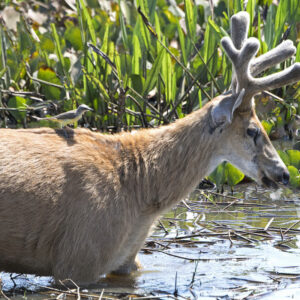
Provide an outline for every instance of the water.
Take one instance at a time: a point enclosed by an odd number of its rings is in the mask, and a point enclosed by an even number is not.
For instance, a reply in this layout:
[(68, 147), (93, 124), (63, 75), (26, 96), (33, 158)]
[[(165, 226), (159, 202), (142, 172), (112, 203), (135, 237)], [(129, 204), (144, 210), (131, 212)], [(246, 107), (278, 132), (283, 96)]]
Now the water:
[[(196, 191), (187, 199), (162, 218), (161, 222), (146, 243), (139, 256), (144, 269), (128, 276), (103, 278), (97, 286), (88, 290), (89, 293), (100, 294), (103, 289), (117, 294), (160, 295), (162, 299), (170, 295), (175, 295), (189, 299), (300, 299), (300, 228), (300, 207), (299, 192), (288, 189), (270, 190), (258, 189), (252, 184), (247, 186), (243, 185), (238, 186), (232, 197), (219, 197), (207, 191)], [(51, 278), (45, 277), (21, 276), (15, 280), (18, 289), (23, 288), (35, 291), (34, 293), (27, 292), (27, 299), (45, 299), (38, 292), (41, 286), (51, 286)], [(8, 292), (14, 286), (9, 274), (1, 273), (3, 290)], [(10, 298), (21, 298), (21, 294)]]

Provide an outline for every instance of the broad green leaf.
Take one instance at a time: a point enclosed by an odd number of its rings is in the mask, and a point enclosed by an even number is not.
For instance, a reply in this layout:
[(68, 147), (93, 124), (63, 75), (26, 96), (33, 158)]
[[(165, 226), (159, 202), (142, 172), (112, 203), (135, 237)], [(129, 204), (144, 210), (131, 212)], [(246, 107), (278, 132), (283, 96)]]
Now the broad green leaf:
[[(62, 84), (54, 71), (54, 70), (48, 67), (41, 67), (38, 72), (38, 73), (37, 77), (42, 80), (46, 81), (50, 83), (58, 84)], [(60, 99), (61, 91), (59, 88), (51, 86), (45, 84), (41, 84), (41, 93), (45, 95), (47, 99)]]
[(300, 151), (296, 150), (287, 150), (286, 152), (288, 155), (290, 160), (290, 164), (298, 169), (300, 169)]
[(274, 123), (272, 122), (270, 122), (266, 120), (262, 120), (261, 122), (264, 128), (268, 135), (269, 135), (274, 125)]
[(290, 175), (290, 180), (289, 182), (291, 186), (298, 188), (300, 187), (300, 175), (298, 169), (293, 166), (288, 166), (288, 170)]
[(239, 170), (235, 167), (229, 163), (226, 163), (225, 168), (225, 176), (227, 180), (228, 185), (229, 185), (232, 187), (239, 183), (239, 182), (243, 180), (244, 176), (244, 174)]
[(53, 53), (55, 50), (55, 46), (53, 40), (45, 34), (45, 35), (42, 36), (41, 39), (40, 45), (42, 50), (48, 53)]
[(222, 186), (226, 181), (225, 166), (226, 163), (224, 162), (218, 166), (208, 177), (211, 181), (215, 182), (218, 188)]
[(157, 81), (159, 72), (160, 72), (163, 58), (164, 52), (165, 50), (162, 48), (160, 52), (156, 58), (154, 64), (153, 64), (151, 69), (147, 75), (146, 81), (144, 85), (143, 92), (142, 94), (145, 96), (153, 89)]
[(67, 41), (73, 46), (75, 50), (82, 50), (83, 48), (81, 37), (80, 29), (78, 27), (72, 26), (73, 27), (68, 27), (65, 32), (64, 36)]
[(291, 165), (289, 156), (286, 152), (281, 150), (277, 150), (278, 153), (280, 157), (285, 164), (287, 166)]
[[(14, 96), (16, 97), (11, 97), (8, 101), (8, 105), (6, 105), (10, 108), (16, 108), (21, 110), (25, 110), (26, 108), (26, 99), (18, 96)], [(24, 119), (26, 116), (26, 111), (22, 112), (23, 111), (10, 111), (10, 112), (15, 119), (16, 119), (18, 123), (21, 123)]]

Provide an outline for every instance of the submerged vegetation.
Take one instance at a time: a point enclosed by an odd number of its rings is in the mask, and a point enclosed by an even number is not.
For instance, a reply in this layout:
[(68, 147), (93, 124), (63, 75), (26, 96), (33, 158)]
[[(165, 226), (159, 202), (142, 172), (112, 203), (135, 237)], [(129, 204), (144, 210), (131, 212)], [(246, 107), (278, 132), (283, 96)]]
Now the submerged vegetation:
[[(202, 1), (183, 0), (179, 1), (154, 0), (116, 1), (77, 0), (69, 1), (7, 1), (1, 1), (0, 49), (1, 53), (0, 68), (0, 127), (25, 127), (56, 126), (47, 120), (38, 122), (32, 116), (52, 115), (75, 108), (83, 103), (93, 108), (95, 112), (86, 114), (81, 124), (100, 131), (113, 132), (143, 127), (153, 127), (171, 122), (201, 107), (208, 101), (230, 87), (232, 69), (231, 63), (221, 50), (219, 43), (221, 38), (229, 34), (230, 16), (241, 10), (246, 10), (250, 15), (250, 35), (258, 38), (260, 42), (259, 56), (286, 39), (291, 39), (297, 48), (296, 56), (284, 63), (285, 67), (296, 61), (300, 61), (300, 4), (297, 0), (273, 1), (268, 0)], [(297, 116), (300, 112), (300, 84), (296, 84), (257, 97), (258, 112), (267, 131), (273, 137), (297, 137)], [(209, 177), (220, 186), (225, 183), (233, 186), (243, 179), (244, 175), (228, 163), (224, 163)], [(300, 188), (300, 176), (298, 170), (300, 155), (299, 150), (289, 150), (294, 152), (280, 152), (281, 157), (289, 166), (292, 176), (291, 185)], [(268, 72), (274, 72), (283, 66), (278, 66)]]

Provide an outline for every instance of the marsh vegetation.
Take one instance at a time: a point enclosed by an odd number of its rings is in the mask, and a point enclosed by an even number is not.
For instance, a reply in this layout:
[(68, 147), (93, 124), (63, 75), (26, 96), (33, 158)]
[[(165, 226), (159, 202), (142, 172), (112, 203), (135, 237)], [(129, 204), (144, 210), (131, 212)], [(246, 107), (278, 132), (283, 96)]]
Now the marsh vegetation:
[[(85, 126), (94, 131), (110, 133), (167, 124), (201, 107), (212, 98), (230, 87), (232, 69), (230, 61), (222, 53), (219, 46), (221, 38), (228, 34), (230, 16), (243, 9), (249, 11), (251, 23), (250, 34), (260, 40), (259, 54), (265, 53), (287, 38), (292, 40), (297, 48), (296, 54), (289, 61), (270, 70), (269, 74), (300, 60), (300, 6), (299, 1), (236, 0), (232, 1), (166, 1), (162, 0), (110, 1), (77, 0), (73, 1), (1, 1), (0, 122), (2, 127), (18, 128), (25, 127), (56, 126), (50, 121), (36, 122), (33, 116), (44, 117), (70, 110), (84, 103), (93, 108), (94, 112), (87, 113), (77, 126)], [(218, 187), (209, 191), (197, 191), (162, 218), (153, 234), (147, 241), (140, 254), (144, 269), (126, 278), (104, 278), (96, 289), (78, 290), (75, 283), (72, 289), (52, 288), (50, 279), (21, 275), (12, 280), (8, 274), (2, 274), (2, 290), (9, 297), (23, 297), (24, 289), (27, 298), (55, 299), (65, 297), (97, 299), (143, 297), (202, 299), (223, 297), (229, 299), (285, 298), (299, 293), (300, 264), (299, 257), (299, 219), (300, 155), (298, 143), (299, 83), (257, 96), (258, 113), (267, 132), (274, 139), (292, 139), (288, 146), (278, 147), (280, 156), (289, 167), (292, 188), (275, 191), (264, 190), (238, 183), (244, 179), (244, 175), (228, 163), (222, 165), (209, 177)], [(233, 193), (225, 186), (225, 196), (218, 193), (226, 183), (235, 187)]]

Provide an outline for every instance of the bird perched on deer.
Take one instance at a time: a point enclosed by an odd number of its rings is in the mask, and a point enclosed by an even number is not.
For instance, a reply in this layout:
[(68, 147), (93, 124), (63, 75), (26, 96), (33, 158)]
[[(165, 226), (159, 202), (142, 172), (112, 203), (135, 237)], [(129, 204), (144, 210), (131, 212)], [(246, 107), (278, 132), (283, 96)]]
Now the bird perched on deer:
[(62, 128), (68, 125), (73, 124), (81, 118), (83, 114), (87, 111), (93, 111), (93, 109), (88, 106), (84, 104), (80, 104), (77, 109), (69, 111), (59, 114), (55, 116), (42, 118), (36, 117), (32, 117), (38, 121), (47, 120), (59, 123), (61, 127)]

